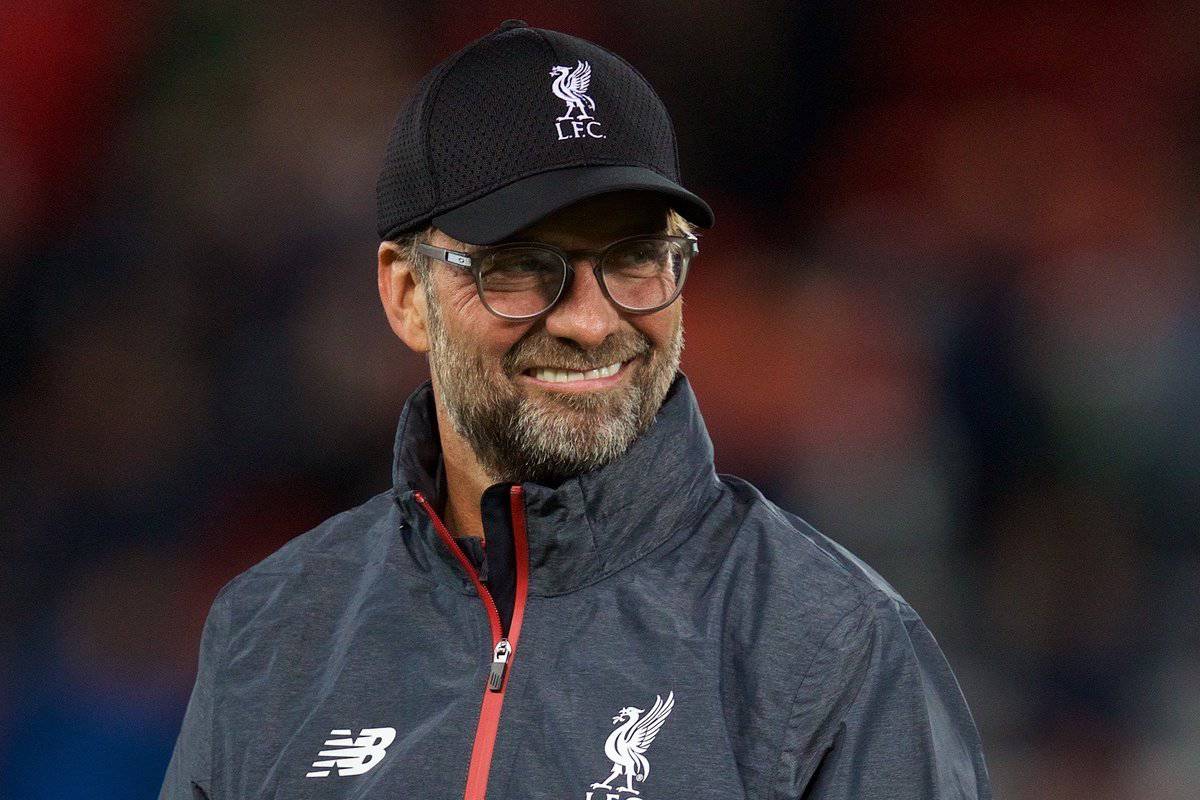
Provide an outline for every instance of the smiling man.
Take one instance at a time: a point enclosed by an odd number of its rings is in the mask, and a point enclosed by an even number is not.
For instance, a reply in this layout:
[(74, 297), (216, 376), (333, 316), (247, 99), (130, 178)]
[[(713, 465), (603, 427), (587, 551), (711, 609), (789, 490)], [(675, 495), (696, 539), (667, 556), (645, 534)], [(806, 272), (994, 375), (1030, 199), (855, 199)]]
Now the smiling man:
[[(399, 244), (387, 240), (380, 247), (379, 289), (393, 329), (411, 349), (429, 354), (437, 419), (451, 422), (439, 428), (447, 479), (447, 520), (456, 532), (483, 537), (479, 498), (494, 482), (550, 482), (597, 469), (623, 453), (634, 439), (650, 425), (678, 369), (683, 343), (681, 304), (677, 302), (696, 243), (689, 224), (658, 194), (625, 190), (585, 198), (523, 228), (498, 247), (480, 249), (456, 240), (433, 226)], [(592, 258), (580, 269), (572, 258), (583, 251)], [(459, 268), (430, 270), (430, 258)]]
[(389, 324), (405, 345), (428, 356), (432, 379), (410, 396), (399, 418), (391, 488), (295, 539), (221, 589), (205, 623), (197, 679), (160, 797), (180, 800), (272, 797), (623, 800), (627, 798), (991, 798), (978, 734), (956, 681), (931, 634), (911, 607), (872, 569), (741, 480), (715, 474), (712, 449), (692, 391), (678, 368), (683, 345), (682, 292), (699, 251), (695, 230), (714, 224), (708, 204), (680, 184), (673, 128), (658, 95), (627, 62), (590, 42), (512, 21), (433, 68), (396, 121), (378, 183), (378, 289)]

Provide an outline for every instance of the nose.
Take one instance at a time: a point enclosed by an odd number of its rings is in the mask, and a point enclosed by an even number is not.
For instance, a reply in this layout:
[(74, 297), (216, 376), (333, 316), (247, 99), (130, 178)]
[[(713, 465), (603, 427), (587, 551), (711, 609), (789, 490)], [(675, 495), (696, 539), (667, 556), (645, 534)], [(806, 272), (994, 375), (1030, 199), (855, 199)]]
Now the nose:
[(619, 311), (606, 297), (592, 268), (592, 260), (581, 259), (574, 262), (573, 275), (563, 297), (544, 319), (547, 332), (556, 337), (572, 340), (586, 349), (594, 348), (619, 329), (623, 322)]

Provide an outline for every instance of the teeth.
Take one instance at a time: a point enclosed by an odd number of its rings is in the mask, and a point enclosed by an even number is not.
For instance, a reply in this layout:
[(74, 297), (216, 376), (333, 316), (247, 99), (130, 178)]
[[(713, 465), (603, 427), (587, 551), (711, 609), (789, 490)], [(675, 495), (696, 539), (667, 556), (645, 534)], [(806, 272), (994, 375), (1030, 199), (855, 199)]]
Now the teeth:
[(617, 362), (611, 365), (602, 368), (581, 372), (543, 368), (533, 369), (533, 377), (543, 381), (561, 383), (608, 377), (614, 375), (621, 368), (621, 362)]

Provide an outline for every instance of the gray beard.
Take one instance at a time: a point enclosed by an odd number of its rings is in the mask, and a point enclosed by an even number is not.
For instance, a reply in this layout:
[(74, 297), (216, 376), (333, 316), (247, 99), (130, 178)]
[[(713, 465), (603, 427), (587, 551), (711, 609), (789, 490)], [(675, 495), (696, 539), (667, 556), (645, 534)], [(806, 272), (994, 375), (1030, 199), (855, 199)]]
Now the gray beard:
[[(679, 367), (684, 335), (681, 324), (666, 347), (656, 351), (647, 336), (636, 331), (609, 336), (600, 346), (590, 351), (546, 334), (544, 329), (531, 329), (530, 335), (518, 341), (501, 360), (502, 379), (487, 373), (482, 355), (450, 340), (427, 281), (426, 291), (430, 336), (429, 362), (453, 429), (466, 440), (491, 478), (497, 482), (534, 482), (549, 484), (602, 467), (626, 451), (632, 442), (650, 426)], [(540, 393), (527, 398), (512, 379), (530, 366), (552, 364), (582, 371), (642, 356), (627, 387), (595, 394)]]

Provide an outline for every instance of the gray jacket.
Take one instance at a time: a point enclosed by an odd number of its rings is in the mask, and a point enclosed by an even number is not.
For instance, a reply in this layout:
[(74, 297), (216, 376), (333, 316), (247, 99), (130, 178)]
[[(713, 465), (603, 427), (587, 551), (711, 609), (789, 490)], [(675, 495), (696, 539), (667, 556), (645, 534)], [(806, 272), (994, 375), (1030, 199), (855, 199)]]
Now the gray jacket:
[[(442, 475), (431, 389), (427, 383), (407, 401), (396, 433), (393, 487), (298, 537), (223, 587), (212, 604), (201, 641), (198, 675), (159, 798), (174, 800), (353, 798), (622, 800), (626, 798), (821, 799), (991, 798), (979, 737), (958, 684), (933, 637), (912, 608), (873, 570), (742, 480), (714, 473), (710, 442), (690, 386), (680, 374), (651, 428), (616, 462), (553, 487), (533, 484), (492, 486), (482, 500), (487, 543), (508, 542), (513, 574), (485, 580), (490, 552), (477, 566), (436, 517)], [(502, 587), (509, 597), (502, 610), (491, 597)]]

